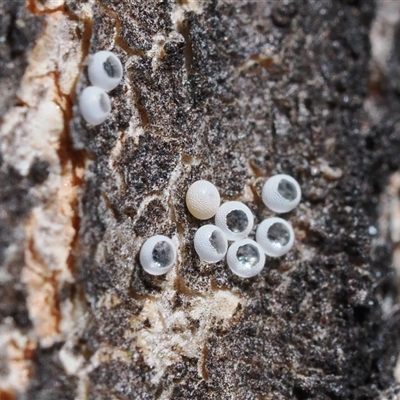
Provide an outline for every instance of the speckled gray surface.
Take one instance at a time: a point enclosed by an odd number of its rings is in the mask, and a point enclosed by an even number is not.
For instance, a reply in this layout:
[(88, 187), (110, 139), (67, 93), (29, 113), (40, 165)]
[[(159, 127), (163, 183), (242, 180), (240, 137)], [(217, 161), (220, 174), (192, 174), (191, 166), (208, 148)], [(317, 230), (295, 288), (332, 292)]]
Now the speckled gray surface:
[[(369, 83), (369, 34), (374, 12), (374, 2), (340, 1), (303, 2), (193, 1), (134, 1), (127, 3), (105, 0), (92, 2), (94, 11), (90, 52), (106, 49), (117, 52), (125, 68), (124, 82), (110, 93), (113, 111), (109, 119), (99, 127), (87, 127), (74, 106), (70, 130), (76, 154), (85, 159), (84, 181), (79, 192), (79, 234), (73, 250), (76, 291), (87, 302), (85, 324), (79, 323), (73, 338), (68, 338), (70, 358), (82, 356), (84, 367), (67, 377), (55, 360), (63, 343), (35, 351), (35, 371), (28, 399), (51, 399), (50, 392), (66, 398), (117, 399), (374, 399), (394, 382), (393, 372), (399, 347), (399, 324), (396, 318), (384, 319), (381, 304), (396, 291), (391, 282), (390, 243), (372, 243), (369, 227), (376, 225), (379, 196), (391, 172), (398, 168), (398, 131), (394, 109), (389, 111), (383, 125), (372, 126), (363, 105), (372, 92)], [(257, 223), (271, 214), (263, 205), (259, 194), (265, 178), (276, 173), (291, 173), (302, 186), (303, 198), (299, 207), (284, 216), (295, 228), (297, 241), (293, 250), (284, 258), (267, 260), (266, 269), (255, 278), (244, 280), (233, 275), (223, 261), (211, 266), (197, 260), (192, 243), (195, 230), (203, 224), (189, 215), (184, 202), (185, 191), (193, 180), (209, 179), (219, 188), (222, 200), (243, 200), (254, 213)], [(142, 272), (137, 255), (144, 240), (155, 233), (171, 236), (178, 247), (178, 265), (165, 276), (155, 277)], [(393, 106), (399, 103), (395, 85), (381, 89), (389, 90)], [(88, 82), (84, 70), (77, 86), (78, 94)], [(79, 14), (73, 0), (67, 1), (67, 12)]]
[[(125, 84), (113, 92), (114, 113), (105, 125), (92, 131), (82, 130), (81, 137), (87, 137), (85, 148), (95, 156), (93, 177), (87, 184), (87, 197), (83, 198), (81, 232), (92, 246), (79, 263), (79, 271), (87, 294), (94, 302), (109, 292), (119, 297), (121, 303), (111, 311), (100, 308), (94, 314), (97, 320), (91, 341), (94, 351), (105, 343), (137, 353), (123, 363), (107, 362), (91, 374), (93, 398), (99, 398), (106, 388), (125, 398), (151, 398), (164, 395), (171, 388), (170, 398), (239, 398), (372, 398), (379, 379), (370, 376), (378, 357), (376, 339), (379, 323), (378, 302), (371, 290), (377, 280), (369, 252), (368, 226), (373, 223), (366, 212), (374, 191), (367, 179), (369, 158), (360, 129), (363, 99), (367, 92), (368, 28), (373, 9), (365, 4), (361, 9), (352, 4), (314, 3), (285, 6), (278, 3), (203, 3), (201, 13), (187, 12), (175, 27), (170, 18), (174, 6), (167, 2), (160, 3), (154, 8), (142, 3), (125, 13), (119, 3), (107, 2), (107, 6), (121, 16), (121, 36), (127, 44), (140, 42), (142, 51), (161, 46), (156, 59), (145, 54), (126, 54), (115, 46), (126, 67)], [(260, 187), (265, 177), (278, 172), (290, 173), (299, 180), (304, 194), (302, 206), (286, 216), (294, 225), (298, 234), (297, 246), (288, 256), (278, 260), (268, 260), (268, 268), (258, 277), (247, 281), (234, 277), (222, 262), (214, 266), (200, 264), (192, 249), (193, 232), (201, 224), (189, 216), (184, 203), (184, 195), (189, 183), (200, 178), (212, 180), (218, 187), (224, 200), (244, 199), (259, 220), (269, 214), (260, 202)], [(132, 341), (127, 341), (128, 315), (140, 315), (146, 299), (157, 298), (172, 285), (175, 294), (168, 300), (173, 313), (189, 313), (193, 298), (211, 295), (213, 291), (230, 290), (242, 301), (226, 324), (217, 321), (209, 327), (204, 345), (197, 358), (186, 359), (184, 350), (170, 348), (179, 354), (175, 362), (166, 366), (160, 381), (152, 382), (152, 376), (160, 371), (147, 369), (134, 333)], [(137, 262), (138, 243), (157, 232), (178, 238), (180, 259), (173, 282), (143, 274)], [(99, 6), (92, 51), (109, 46), (109, 38), (102, 33), (104, 7)], [(343, 171), (342, 179), (333, 180), (318, 167), (323, 163)], [(135, 31), (131, 31), (124, 15), (140, 15), (146, 11), (150, 15), (135, 19)], [(119, 380), (111, 373), (117, 367), (128, 386), (115, 389)], [(135, 127), (129, 124), (131, 97), (136, 109)], [(203, 328), (200, 319), (190, 321), (190, 333)], [(157, 16), (156, 27), (146, 25), (153, 11)], [(156, 43), (150, 39), (154, 34), (163, 35)], [(176, 378), (176, 368), (185, 371)], [(97, 229), (101, 220), (103, 234)], [(177, 325), (176, 330), (188, 328)]]

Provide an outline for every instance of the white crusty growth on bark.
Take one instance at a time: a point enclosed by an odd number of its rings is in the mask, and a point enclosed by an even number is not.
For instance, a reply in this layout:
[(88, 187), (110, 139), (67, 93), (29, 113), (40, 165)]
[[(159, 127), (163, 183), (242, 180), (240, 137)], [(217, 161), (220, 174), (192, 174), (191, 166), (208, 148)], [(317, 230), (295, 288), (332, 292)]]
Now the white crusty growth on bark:
[[(58, 302), (58, 293), (64, 284), (76, 282), (69, 264), (72, 244), (76, 234), (73, 220), (76, 216), (76, 203), (78, 186), (84, 170), (73, 165), (72, 161), (64, 156), (71, 102), (74, 97), (75, 85), (81, 71), (81, 64), (85, 55), (81, 40), (75, 31), (82, 29), (79, 22), (69, 19), (67, 15), (60, 11), (51, 11), (62, 5), (63, 1), (54, 2), (50, 1), (44, 4), (36, 3), (38, 12), (47, 11), (45, 28), (30, 55), (29, 63), (17, 94), (19, 105), (12, 108), (6, 113), (0, 132), (0, 145), (5, 162), (14, 168), (23, 176), (27, 175), (32, 164), (38, 159), (49, 163), (50, 175), (44, 183), (31, 189), (31, 195), (36, 203), (21, 234), (25, 236), (25, 266), (22, 271), (22, 280), (26, 287), (29, 316), (33, 323), (33, 329), (23, 341), (15, 339), (22, 337), (17, 328), (10, 326), (0, 326), (0, 343), (13, 338), (13, 350), (10, 346), (5, 354), (9, 371), (7, 380), (2, 382), (1, 387), (23, 393), (29, 383), (27, 376), (31, 374), (29, 356), (25, 362), (21, 355), (17, 363), (15, 354), (24, 352), (27, 346), (32, 353), (37, 345), (50, 346), (57, 342), (66, 340), (74, 328), (77, 320), (84, 313), (79, 302), (73, 303), (68, 299), (63, 302)], [(17, 255), (12, 246), (8, 249), (7, 262), (11, 263)]]

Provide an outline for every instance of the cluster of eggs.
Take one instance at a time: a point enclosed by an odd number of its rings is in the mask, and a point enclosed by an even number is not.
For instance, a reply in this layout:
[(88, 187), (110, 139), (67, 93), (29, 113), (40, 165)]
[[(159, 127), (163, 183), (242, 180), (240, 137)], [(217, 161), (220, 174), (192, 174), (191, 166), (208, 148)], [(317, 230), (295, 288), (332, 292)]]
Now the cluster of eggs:
[[(287, 253), (293, 246), (295, 236), (291, 224), (282, 218), (276, 217), (267, 218), (258, 225), (256, 232), (256, 241), (247, 237), (254, 227), (254, 218), (252, 212), (245, 204), (238, 201), (230, 201), (220, 204), (220, 196), (216, 187), (211, 182), (200, 180), (193, 183), (189, 188), (186, 195), (186, 204), (190, 213), (196, 218), (202, 220), (207, 220), (215, 216), (215, 225), (211, 224), (204, 225), (197, 230), (194, 239), (194, 248), (201, 260), (210, 263), (216, 263), (225, 257), (228, 265), (232, 272), (241, 277), (248, 278), (257, 275), (264, 268), (266, 256), (279, 257)], [(301, 190), (297, 181), (289, 175), (279, 174), (268, 179), (265, 183), (262, 190), (262, 199), (265, 205), (271, 210), (278, 213), (285, 213), (291, 211), (299, 204), (301, 197)], [(140, 260), (142, 267), (149, 273), (155, 275), (162, 275), (172, 268), (176, 260), (176, 249), (170, 238), (160, 235), (152, 237), (145, 242), (141, 249)]]
[(90, 81), (92, 85), (85, 88), (81, 93), (79, 99), (79, 109), (82, 116), (86, 122), (92, 125), (98, 125), (105, 121), (111, 112), (111, 102), (107, 92), (117, 87), (121, 82), (123, 74), (123, 67), (118, 57), (113, 53), (109, 51), (101, 51), (89, 56), (88, 75)]
[[(207, 220), (215, 216), (215, 225), (207, 224), (198, 229), (194, 238), (194, 246), (199, 258), (208, 263), (216, 263), (226, 257), (229, 268), (238, 276), (248, 278), (256, 275), (264, 268), (266, 255), (276, 257), (284, 255), (292, 248), (294, 241), (294, 230), (286, 220), (276, 217), (265, 219), (257, 228), (255, 241), (247, 237), (254, 227), (254, 218), (250, 209), (243, 203), (236, 201), (230, 201), (220, 205), (220, 196), (216, 187), (208, 181), (200, 180), (193, 183), (189, 188), (186, 195), (186, 204), (191, 214), (197, 219)], [(92, 125), (98, 125), (105, 121), (111, 111), (111, 103), (107, 92), (114, 89), (120, 84), (123, 74), (123, 67), (118, 57), (110, 51), (99, 51), (89, 57), (88, 76), (92, 85), (83, 90), (79, 98), (79, 110), (86, 122)], [(272, 177), (265, 182), (262, 191), (262, 199), (265, 205), (273, 211), (279, 213), (289, 212), (299, 204), (301, 196), (300, 186), (295, 179), (288, 175), (280, 174)], [(171, 239), (162, 235), (157, 235), (148, 239), (143, 245), (140, 252), (140, 261), (143, 268), (150, 274), (159, 275), (166, 273), (172, 268), (176, 260), (176, 249)], [(228, 249), (228, 242), (232, 243)]]

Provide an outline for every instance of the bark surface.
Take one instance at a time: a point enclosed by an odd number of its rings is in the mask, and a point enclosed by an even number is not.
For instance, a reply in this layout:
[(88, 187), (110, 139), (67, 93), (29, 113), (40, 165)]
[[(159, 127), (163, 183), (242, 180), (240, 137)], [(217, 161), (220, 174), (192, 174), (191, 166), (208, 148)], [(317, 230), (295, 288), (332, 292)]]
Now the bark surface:
[[(397, 270), (396, 257), (399, 176), (399, 53), (395, 43), (398, 22), (392, 20), (392, 31), (382, 35), (379, 23), (395, 14), (370, 1), (247, 1), (145, 0), (30, 1), (27, 7), (21, 0), (14, 8), (0, 6), (0, 15), (7, 21), (18, 15), (21, 23), (10, 24), (0, 43), (0, 52), (9, 52), (15, 72), (0, 76), (0, 89), (6, 93), (0, 104), (1, 121), (0, 210), (0, 384), (0, 398), (43, 399), (219, 399), (344, 399), (397, 399), (399, 336)], [(219, 189), (223, 201), (238, 200), (249, 205), (257, 224), (272, 214), (262, 203), (260, 193), (267, 176), (285, 172), (297, 178), (304, 194), (300, 206), (283, 217), (293, 224), (297, 239), (293, 250), (281, 259), (268, 259), (263, 273), (249, 280), (233, 275), (223, 261), (213, 265), (199, 261), (193, 247), (194, 233), (203, 223), (190, 216), (185, 205), (185, 191), (194, 180), (210, 179)], [(116, 52), (124, 66), (124, 82), (110, 93), (113, 112), (104, 124), (92, 128), (80, 118), (76, 98), (88, 83), (85, 60), (88, 54), (105, 49)], [(144, 273), (137, 258), (143, 241), (156, 233), (171, 236), (178, 249), (178, 263), (167, 275), (156, 277)], [(13, 33), (14, 26), (25, 28), (23, 47)], [(380, 33), (389, 48), (385, 57), (378, 52)], [(12, 48), (23, 49), (12, 59)]]

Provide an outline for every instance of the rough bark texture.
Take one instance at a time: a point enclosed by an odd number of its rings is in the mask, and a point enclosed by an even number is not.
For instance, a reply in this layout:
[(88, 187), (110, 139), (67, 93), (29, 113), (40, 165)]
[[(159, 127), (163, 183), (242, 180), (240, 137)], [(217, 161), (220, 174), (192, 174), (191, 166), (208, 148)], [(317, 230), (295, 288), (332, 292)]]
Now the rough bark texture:
[[(157, 1), (30, 1), (28, 7), (15, 6), (27, 30), (12, 82), (0, 74), (0, 87), (12, 101), (1, 103), (0, 238), (0, 293), (0, 398), (43, 399), (396, 399), (400, 380), (397, 272), (400, 268), (397, 224), (399, 179), (399, 49), (395, 41), (399, 30), (395, 12), (371, 1)], [(183, 201), (189, 184), (199, 178), (215, 182), (223, 200), (242, 200), (252, 209), (257, 223), (271, 214), (262, 203), (259, 192), (266, 177), (280, 172), (292, 174), (302, 186), (303, 198), (299, 208), (283, 216), (296, 228), (296, 246), (285, 258), (269, 259), (263, 273), (249, 280), (235, 277), (223, 262), (212, 265), (200, 262), (193, 249), (193, 234), (202, 223), (190, 216)], [(91, 128), (80, 118), (75, 96), (88, 84), (84, 60), (88, 53), (109, 48), (120, 57), (125, 69), (123, 83), (111, 92), (113, 113), (104, 124)], [(161, 278), (148, 275), (141, 268), (137, 256), (143, 241), (155, 234), (170, 235), (179, 250), (176, 267)], [(1, 42), (0, 50), (11, 54), (14, 47), (20, 48), (18, 39)], [(1, 17), (8, 21), (16, 11), (1, 5)], [(391, 32), (380, 31), (391, 17)], [(379, 39), (390, 49), (382, 56)]]

